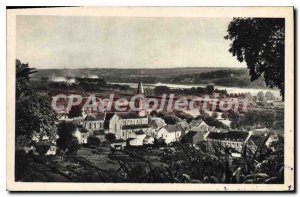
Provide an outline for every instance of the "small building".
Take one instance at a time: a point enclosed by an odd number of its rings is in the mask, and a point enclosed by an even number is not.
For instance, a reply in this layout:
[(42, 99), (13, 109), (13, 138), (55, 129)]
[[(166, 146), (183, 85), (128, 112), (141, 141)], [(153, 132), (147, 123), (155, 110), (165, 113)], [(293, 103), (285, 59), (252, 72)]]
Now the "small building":
[(35, 148), (35, 152), (40, 155), (42, 154), (45, 155), (56, 155), (57, 149), (56, 145), (54, 143), (47, 141), (40, 141), (36, 143)]
[(157, 133), (157, 139), (163, 139), (167, 145), (173, 142), (179, 141), (181, 136), (182, 136), (182, 129), (177, 125), (166, 125), (160, 129)]
[(137, 131), (129, 135), (128, 142), (129, 145), (132, 146), (142, 146), (144, 143), (143, 142), (146, 137), (146, 135), (144, 131), (140, 130), (138, 131)]
[(195, 131), (208, 131), (209, 127), (202, 119), (198, 119), (200, 120), (192, 120), (190, 123), (190, 130)]
[(259, 127), (257, 128), (252, 131), (253, 133), (253, 135), (262, 136), (267, 136), (269, 133), (269, 129), (265, 127)]
[(189, 130), (190, 127), (186, 120), (182, 120), (176, 123), (176, 125), (180, 127), (182, 131), (182, 136), (186, 134)]
[(251, 133), (242, 131), (229, 131), (227, 132), (218, 133), (214, 132), (210, 132), (207, 137), (206, 144), (207, 150), (210, 151), (214, 151), (214, 148), (220, 146), (234, 149), (236, 152), (241, 153), (244, 146), (248, 140), (251, 135)]
[(205, 141), (207, 136), (208, 136), (209, 132), (205, 131), (192, 131), (192, 130), (187, 133), (187, 134), (182, 137), (181, 141), (182, 143), (186, 143), (194, 145), (197, 145)]
[(78, 140), (79, 144), (87, 144), (89, 135), (89, 131), (86, 128), (82, 127), (79, 126), (79, 128), (78, 126), (74, 134), (74, 135)]
[(157, 131), (161, 128), (166, 125), (165, 121), (161, 118), (157, 117), (152, 117), (149, 123), (149, 126), (156, 130)]
[(87, 115), (84, 120), (83, 123), (83, 127), (84, 127), (90, 131), (97, 130), (99, 130), (104, 129), (105, 113), (99, 113), (94, 116), (95, 115)]
[(126, 147), (126, 140), (120, 139), (115, 139), (114, 141), (113, 139), (110, 145), (111, 147), (116, 149), (121, 150), (125, 147)]

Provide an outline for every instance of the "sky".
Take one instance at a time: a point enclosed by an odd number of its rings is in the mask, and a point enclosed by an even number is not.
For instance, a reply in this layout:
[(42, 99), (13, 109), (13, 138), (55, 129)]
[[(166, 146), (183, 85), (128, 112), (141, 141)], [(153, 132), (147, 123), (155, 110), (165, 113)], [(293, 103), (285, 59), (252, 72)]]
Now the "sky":
[(162, 68), (185, 67), (246, 67), (246, 65), (237, 61), (228, 51), (230, 45), (230, 41), (224, 39), (228, 25), (232, 18), (160, 18), (138, 17), (110, 17), (88, 16), (19, 16), (17, 18), (17, 30), (16, 34), (17, 40), (17, 58), (22, 62), (27, 63), (31, 66), (39, 69), (52, 68), (67, 68), (71, 69), (82, 68)]

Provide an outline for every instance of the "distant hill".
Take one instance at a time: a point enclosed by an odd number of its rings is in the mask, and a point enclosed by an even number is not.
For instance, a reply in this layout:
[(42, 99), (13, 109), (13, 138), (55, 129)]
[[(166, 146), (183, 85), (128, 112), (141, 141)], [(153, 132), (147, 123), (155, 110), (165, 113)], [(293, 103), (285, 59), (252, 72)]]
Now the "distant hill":
[(246, 68), (235, 68), (213, 67), (188, 67), (184, 68), (179, 68), (141, 69), (121, 69), (99, 68), (68, 69), (38, 69), (38, 72), (33, 75), (32, 78), (38, 80), (42, 78), (48, 78), (53, 80), (59, 77), (98, 77), (103, 79), (108, 82), (131, 83), (135, 83), (139, 81), (140, 77), (142, 77), (143, 83), (155, 83), (162, 82), (160, 83), (193, 84), (202, 84), (213, 83), (222, 86), (245, 87), (265, 88), (264, 81), (260, 79), (254, 82), (250, 82), (250, 77)]

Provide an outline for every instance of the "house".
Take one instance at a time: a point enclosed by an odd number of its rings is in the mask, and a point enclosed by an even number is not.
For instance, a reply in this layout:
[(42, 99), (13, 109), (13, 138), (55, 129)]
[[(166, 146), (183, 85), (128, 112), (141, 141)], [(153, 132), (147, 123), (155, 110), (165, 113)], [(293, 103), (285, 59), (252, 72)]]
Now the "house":
[(195, 131), (208, 131), (209, 127), (202, 119), (197, 119), (199, 120), (192, 120), (190, 123), (190, 130)]
[(263, 136), (267, 136), (269, 133), (269, 132), (268, 128), (264, 127), (259, 127), (253, 130), (252, 131), (253, 135), (254, 135), (261, 136), (259, 135)]
[(208, 136), (209, 132), (205, 131), (194, 131), (190, 130), (189, 132), (182, 137), (181, 142), (184, 143), (188, 143), (194, 145), (200, 144), (200, 143), (205, 141), (207, 136)]
[(140, 130), (138, 131), (137, 131), (133, 133), (130, 134), (128, 139), (127, 141), (130, 146), (142, 146), (143, 144), (143, 142), (146, 136), (145, 132), (141, 130)]
[(170, 144), (172, 142), (179, 141), (181, 136), (182, 136), (182, 129), (177, 125), (166, 125), (160, 129), (157, 133), (157, 139), (162, 139), (164, 140), (166, 144)]
[(165, 123), (164, 119), (157, 117), (152, 117), (149, 123), (149, 126), (156, 130), (157, 131), (161, 128), (167, 124)]
[(113, 139), (110, 146), (113, 148), (120, 150), (124, 148), (125, 146), (126, 148), (126, 140), (120, 139), (115, 139), (114, 141)]
[(215, 149), (219, 144), (219, 146), (231, 148), (240, 153), (251, 135), (251, 133), (242, 131), (230, 131), (226, 132), (220, 132), (222, 133), (211, 132), (208, 134), (206, 142), (206, 146), (208, 151), (214, 151), (214, 147)]
[(89, 132), (86, 128), (82, 127), (79, 126), (79, 128), (78, 126), (74, 134), (74, 135), (78, 140), (79, 144), (87, 144), (88, 140)]
[(40, 141), (38, 142), (37, 142), (35, 146), (35, 150), (36, 154), (52, 155), (56, 155), (57, 149), (56, 145), (54, 143), (47, 141)]
[(150, 133), (151, 127), (150, 129), (149, 125), (124, 125), (123, 127), (122, 125), (122, 130), (120, 131), (118, 136), (116, 137), (118, 138), (125, 139), (125, 140), (129, 138), (131, 138), (136, 135), (136, 133), (142, 131), (146, 137), (146, 133)]
[(150, 128), (147, 132), (146, 134), (149, 136), (156, 137), (157, 133), (158, 130), (162, 128), (162, 127), (166, 125), (165, 121), (161, 118), (157, 117), (152, 117), (149, 122), (149, 128)]
[(176, 125), (178, 125), (182, 130), (182, 136), (186, 134), (188, 132), (190, 127), (186, 120), (182, 120), (176, 123)]
[(98, 113), (95, 115), (87, 115), (84, 120), (83, 123), (83, 127), (84, 127), (91, 132), (95, 130), (99, 130), (104, 129), (105, 113)]

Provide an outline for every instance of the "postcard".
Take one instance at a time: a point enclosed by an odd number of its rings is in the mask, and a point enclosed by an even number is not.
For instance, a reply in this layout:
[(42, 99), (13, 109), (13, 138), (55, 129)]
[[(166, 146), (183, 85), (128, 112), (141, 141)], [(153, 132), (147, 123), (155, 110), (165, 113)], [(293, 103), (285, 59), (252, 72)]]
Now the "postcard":
[(295, 191), (294, 72), (294, 7), (93, 7), (17, 8), (7, 7), (7, 191)]

